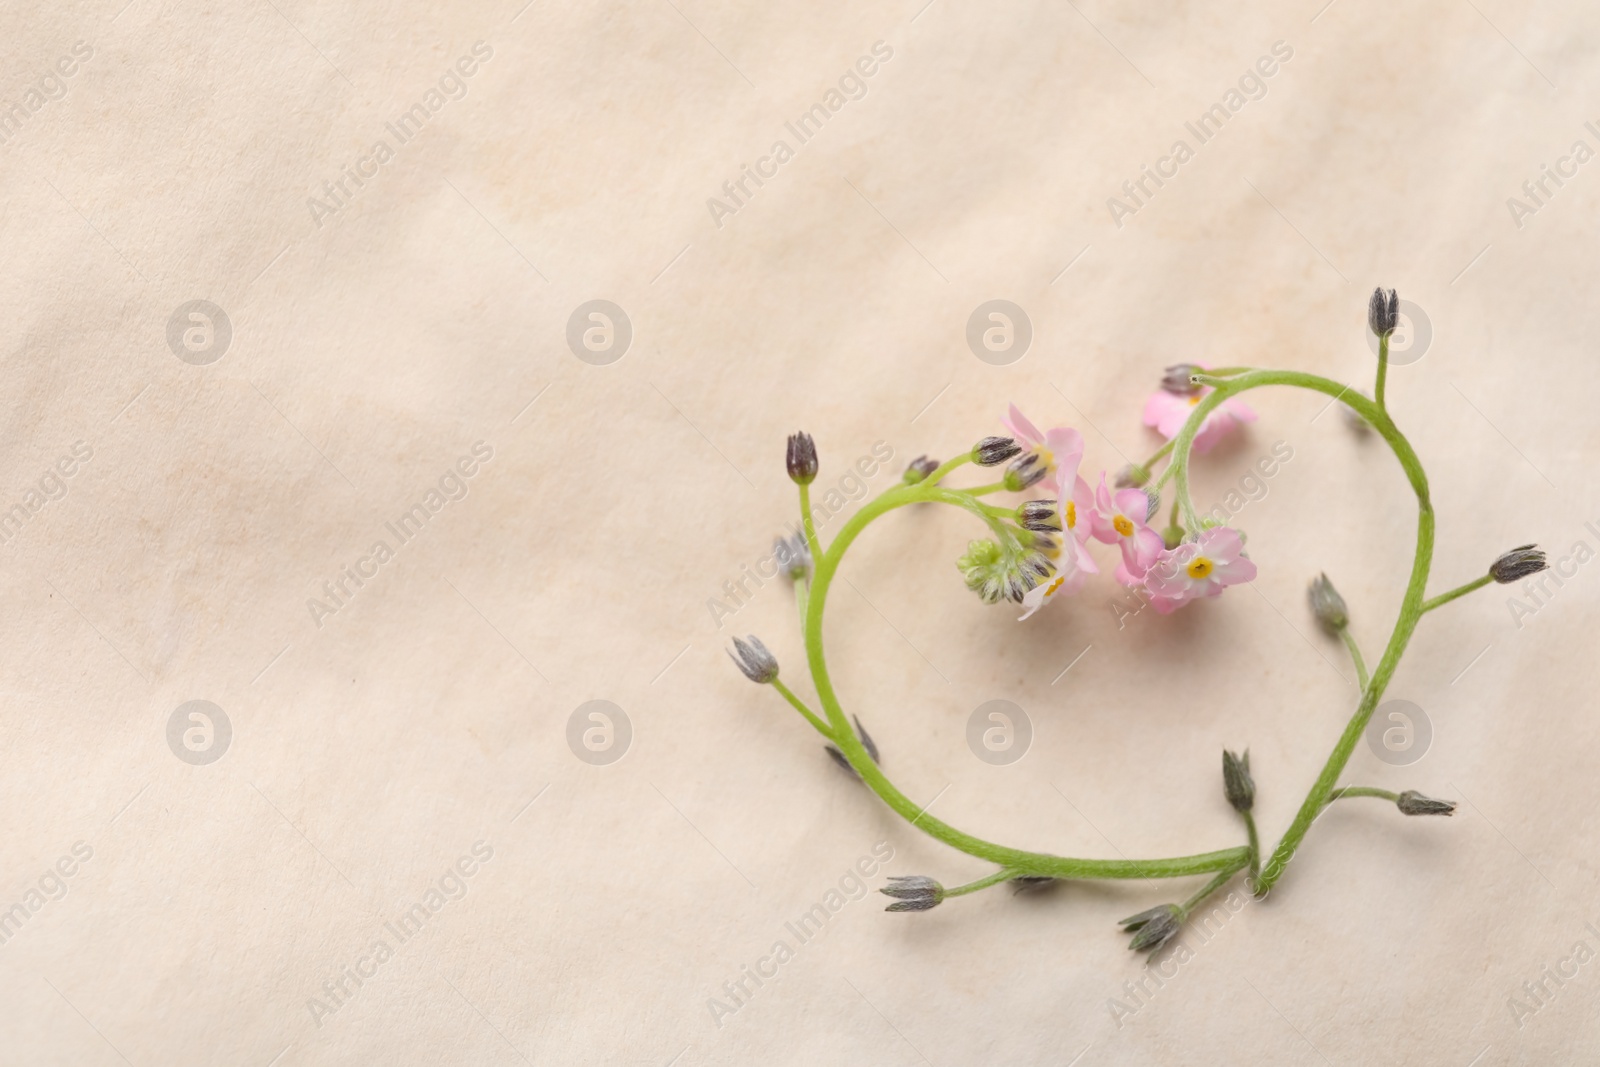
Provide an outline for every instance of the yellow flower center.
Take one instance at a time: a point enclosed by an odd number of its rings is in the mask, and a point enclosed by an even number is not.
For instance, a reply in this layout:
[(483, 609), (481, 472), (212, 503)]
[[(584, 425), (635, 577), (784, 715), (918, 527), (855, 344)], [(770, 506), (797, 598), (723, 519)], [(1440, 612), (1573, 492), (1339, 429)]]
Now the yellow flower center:
[(1055, 464), (1055, 460), (1052, 451), (1040, 445), (1037, 449), (1037, 454), (1040, 462), (1047, 472), (1053, 470)]
[(1192, 406), (1198, 405), (1201, 398), (1198, 393), (1189, 397), (1188, 403)]
[(1214, 563), (1208, 557), (1198, 556), (1187, 565), (1186, 572), (1193, 579), (1199, 580), (1208, 577), (1214, 569)]
[(1068, 529), (1075, 529), (1076, 521), (1076, 510), (1074, 501), (1068, 500), (1065, 509), (1066, 524)]
[(1126, 537), (1131, 536), (1134, 532), (1134, 524), (1126, 516), (1118, 514), (1113, 520), (1113, 525), (1116, 531), (1122, 536)]
[(1046, 598), (1053, 596), (1060, 587), (1064, 584), (1065, 577), (1058, 574), (1050, 583), (1047, 587), (1045, 594)]

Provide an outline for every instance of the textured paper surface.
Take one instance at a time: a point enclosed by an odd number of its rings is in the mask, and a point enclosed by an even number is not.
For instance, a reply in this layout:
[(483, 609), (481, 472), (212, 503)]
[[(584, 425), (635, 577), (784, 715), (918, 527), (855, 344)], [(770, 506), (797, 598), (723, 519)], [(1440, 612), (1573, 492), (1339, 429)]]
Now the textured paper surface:
[[(1582, 3), (1018, 4), (715, 5), (171, 3), (12, 5), (0, 99), (6, 429), (0, 449), (5, 526), (0, 877), (0, 1062), (22, 1064), (676, 1063), (1535, 1064), (1586, 1062), (1600, 1043), (1594, 624), (1600, 581), (1594, 374), (1598, 15)], [(1391, 767), (1361, 744), (1344, 779), (1461, 800), (1454, 819), (1406, 820), (1378, 801), (1351, 801), (1321, 819), (1271, 900), (1234, 913), (1158, 986), (1113, 923), (1193, 884), (1072, 885), (1018, 897), (1001, 888), (907, 917), (855, 898), (852, 868), (965, 882), (989, 868), (920, 835), (838, 770), (793, 711), (734, 672), (722, 650), (732, 634), (759, 634), (809, 695), (788, 587), (750, 579), (796, 508), (780, 459), (786, 432), (816, 435), (826, 491), (877, 448), (893, 457), (863, 481), (877, 493), (918, 453), (949, 457), (997, 427), (1006, 402), (1083, 431), (1095, 472), (1154, 449), (1139, 410), (1164, 365), (1182, 360), (1303, 368), (1371, 388), (1365, 294), (1394, 285), (1429, 321), (1432, 341), (1391, 373), (1391, 408), (1428, 466), (1440, 529), (1432, 588), (1467, 580), (1511, 545), (1587, 546), (1537, 601), (1496, 586), (1426, 619), (1388, 693), (1424, 709), (1433, 737), (1421, 761)], [(1304, 583), (1325, 569), (1346, 596), (1369, 658), (1381, 652), (1411, 562), (1416, 504), (1391, 455), (1311, 394), (1256, 392), (1260, 422), (1197, 465), (1202, 507), (1238, 491), (1259, 581), (1171, 618), (1118, 618), (1110, 576), (1025, 626), (967, 594), (951, 563), (978, 529), (962, 515), (922, 508), (887, 517), (858, 542), (833, 593), (827, 636), (839, 696), (875, 735), (894, 781), (956, 826), (1004, 843), (1094, 858), (1178, 855), (1243, 841), (1219, 788), (1220, 749), (1250, 747), (1264, 837), (1280, 836), (1356, 701), (1351, 667), (1306, 615)], [(965, 744), (972, 710), (1000, 698), (1027, 710), (1034, 738), (1019, 763), (989, 766)], [(995, 366), (968, 348), (968, 317), (991, 299), (1020, 306), (1033, 334), (1023, 358)], [(578, 759), (568, 723), (596, 699), (627, 715), (626, 752), (605, 766)], [(788, 927), (843, 886), (821, 934), (803, 942)], [(1293, 455), (1259, 483), (1249, 473), (1280, 441)], [(596, 299), (622, 309), (607, 322), (573, 314)], [(1188, 127), (1220, 105), (1204, 142)]]

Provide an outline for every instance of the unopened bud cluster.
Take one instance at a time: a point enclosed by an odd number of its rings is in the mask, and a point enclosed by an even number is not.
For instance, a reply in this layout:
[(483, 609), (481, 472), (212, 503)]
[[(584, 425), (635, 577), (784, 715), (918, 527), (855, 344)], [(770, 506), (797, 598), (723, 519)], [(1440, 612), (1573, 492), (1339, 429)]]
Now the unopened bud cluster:
[(1026, 549), (1014, 541), (1005, 547), (992, 540), (976, 540), (969, 542), (966, 553), (956, 561), (968, 588), (977, 594), (985, 604), (994, 604), (1003, 600), (1020, 604), (1027, 592), (1054, 573), (1055, 566), (1042, 552), (1055, 546), (1052, 538), (1048, 532), (1032, 533), (1032, 541)]

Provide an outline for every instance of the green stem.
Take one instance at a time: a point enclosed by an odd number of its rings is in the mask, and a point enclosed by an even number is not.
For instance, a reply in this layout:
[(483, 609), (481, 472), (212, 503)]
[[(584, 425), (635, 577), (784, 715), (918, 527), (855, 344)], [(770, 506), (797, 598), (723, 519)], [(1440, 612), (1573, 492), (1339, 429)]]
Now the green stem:
[(1491, 574), (1487, 574), (1481, 577), (1433, 598), (1429, 599), (1423, 603), (1421, 610), (1427, 612), (1450, 602), (1490, 583), (1495, 580)]
[(814, 561), (821, 557), (821, 546), (816, 533), (814, 521), (809, 502), (809, 484), (799, 484), (799, 497), (803, 528), (809, 551)]
[(1432, 558), (1435, 522), (1425, 473), (1411, 445), (1395, 425), (1385, 409), (1338, 382), (1315, 375), (1290, 371), (1256, 371), (1214, 382), (1214, 391), (1203, 398), (1179, 433), (1170, 470), (1175, 476), (1177, 497), (1187, 517), (1195, 517), (1189, 494), (1187, 471), (1193, 439), (1207, 414), (1231, 397), (1264, 385), (1290, 385), (1317, 391), (1343, 401), (1365, 419), (1390, 444), (1418, 500), (1417, 540), (1412, 571), (1393, 632), (1356, 709), (1292, 822), (1264, 868), (1255, 888), (1258, 895), (1265, 895), (1278, 880), (1333, 789), (1393, 675), (1422, 614), (1425, 589)]
[(1246, 825), (1249, 844), (1249, 875), (1252, 885), (1259, 879), (1261, 860), (1261, 851), (1257, 827), (1252, 811), (1241, 812)]
[(1326, 803), (1330, 804), (1336, 800), (1348, 798), (1371, 797), (1385, 800), (1396, 804), (1399, 799), (1398, 793), (1373, 787), (1347, 786), (1332, 791), (1329, 795)]
[(1162, 446), (1143, 463), (1138, 466), (1147, 471), (1151, 470), (1155, 464), (1171, 453), (1174, 445), (1174, 440), (1169, 440)]
[(1205, 899), (1225, 885), (1241, 868), (1243, 864), (1220, 871), (1198, 891), (1187, 900), (1179, 906), (1182, 913), (1182, 919), (1186, 920), (1189, 914)]
[(1340, 636), (1349, 651), (1358, 675), (1358, 685), (1363, 691), (1367, 686), (1369, 677), (1364, 658), (1358, 645), (1349, 630), (1348, 625), (1340, 629)]
[(1379, 361), (1374, 392), (1374, 402), (1379, 409), (1386, 411), (1385, 392), (1388, 363), (1388, 354), (1390, 335), (1386, 333), (1379, 336)]
[(964, 885), (953, 888), (945, 889), (943, 894), (945, 898), (969, 894), (1008, 880), (1026, 872), (1013, 868), (1006, 867), (993, 874)]
[(861, 508), (841, 528), (828, 552), (814, 557), (815, 565), (805, 624), (805, 641), (811, 674), (837, 746), (860, 777), (890, 808), (918, 829), (953, 848), (1001, 866), (1039, 875), (1070, 879), (1099, 878), (1118, 879), (1176, 877), (1222, 870), (1231, 867), (1235, 870), (1249, 859), (1244, 846), (1187, 856), (1147, 860), (1082, 859), (1035, 852), (999, 845), (970, 835), (928, 814), (890, 782), (851, 730), (833, 688), (825, 657), (822, 629), (827, 596), (835, 573), (848, 547), (868, 524), (887, 512), (916, 502), (941, 501), (969, 506), (957, 498), (963, 495), (922, 483), (890, 490)]
[(969, 452), (945, 462), (939, 466), (917, 485), (933, 486), (938, 485), (942, 478), (952, 471), (965, 464), (973, 461), (973, 455)]
[(986, 495), (1006, 489), (1005, 483), (1002, 481), (975, 488), (961, 490), (973, 496), (979, 496)]
[(830, 741), (836, 740), (832, 730), (813, 712), (779, 679), (774, 679), (770, 684), (826, 738)]

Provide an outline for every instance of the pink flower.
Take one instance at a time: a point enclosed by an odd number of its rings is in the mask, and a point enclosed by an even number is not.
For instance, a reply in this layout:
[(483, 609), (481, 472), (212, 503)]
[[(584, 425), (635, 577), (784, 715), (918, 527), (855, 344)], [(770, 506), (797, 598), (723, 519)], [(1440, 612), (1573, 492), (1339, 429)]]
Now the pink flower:
[[(1082, 457), (1081, 436), (1072, 430), (1064, 430), (1077, 439), (1077, 450), (1056, 454), (1054, 480), (1059, 518), (1063, 534), (1059, 545), (1053, 537), (1043, 554), (1056, 565), (1056, 573), (1026, 594), (1022, 602), (1026, 610), (1019, 620), (1027, 619), (1059, 594), (1074, 594), (1085, 584), (1089, 576), (1099, 572), (1098, 566), (1087, 550), (1086, 543), (1090, 535), (1093, 504), (1090, 488), (1077, 471)], [(1012, 418), (1027, 423), (1013, 405)]]
[(1122, 562), (1117, 571), (1117, 579), (1125, 585), (1133, 584), (1143, 577), (1165, 548), (1161, 535), (1146, 523), (1151, 500), (1142, 490), (1133, 488), (1119, 490), (1113, 496), (1106, 483), (1106, 474), (1102, 472), (1100, 483), (1095, 495), (1095, 505), (1090, 517), (1093, 537), (1104, 543), (1120, 545)]
[(1196, 539), (1164, 553), (1145, 574), (1144, 584), (1151, 597), (1151, 603), (1160, 614), (1167, 614), (1191, 600), (1220, 595), (1224, 588), (1253, 580), (1258, 572), (1255, 564), (1243, 555), (1243, 541), (1238, 531), (1228, 527), (1216, 527), (1203, 531)]
[[(1148, 398), (1143, 413), (1143, 424), (1154, 428), (1168, 440), (1176, 437), (1189, 417), (1192, 410), (1212, 388), (1208, 387), (1188, 386), (1195, 391), (1171, 392), (1165, 385)], [(1257, 414), (1239, 399), (1228, 399), (1208, 415), (1195, 437), (1192, 452), (1199, 454), (1207, 452), (1238, 425), (1256, 420)], [(1169, 372), (1167, 381), (1175, 377)], [(1181, 383), (1174, 388), (1183, 388)]]
[(1084, 452), (1084, 443), (1081, 434), (1074, 429), (1061, 427), (1042, 432), (1012, 403), (1007, 414), (1001, 420), (1009, 435), (1027, 450), (1036, 453), (1048, 473), (1053, 473), (1063, 466), (1070, 466), (1075, 472)]

